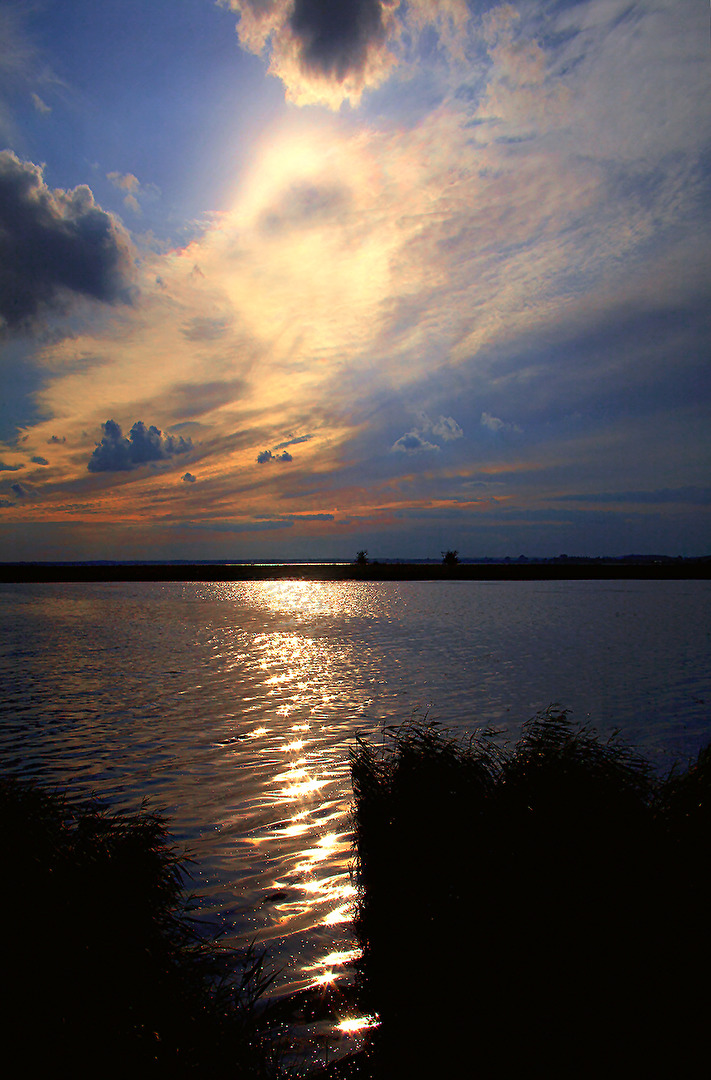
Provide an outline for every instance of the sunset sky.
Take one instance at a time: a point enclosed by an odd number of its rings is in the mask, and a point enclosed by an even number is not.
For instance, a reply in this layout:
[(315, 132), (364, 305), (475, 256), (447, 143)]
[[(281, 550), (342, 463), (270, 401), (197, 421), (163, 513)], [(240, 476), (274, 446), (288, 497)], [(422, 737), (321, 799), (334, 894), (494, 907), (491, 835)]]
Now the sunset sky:
[(711, 554), (710, 368), (711, 316), (711, 56), (708, 0), (277, 0), (19, 0), (0, 7), (0, 559), (351, 558), (363, 547), (374, 557), (437, 557), (447, 547), (469, 556)]

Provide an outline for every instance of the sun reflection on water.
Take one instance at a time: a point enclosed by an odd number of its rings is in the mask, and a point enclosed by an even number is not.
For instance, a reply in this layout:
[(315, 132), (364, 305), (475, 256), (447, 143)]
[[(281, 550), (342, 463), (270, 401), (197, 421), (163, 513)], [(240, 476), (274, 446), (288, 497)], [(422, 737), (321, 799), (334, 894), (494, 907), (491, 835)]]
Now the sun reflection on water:
[[(264, 942), (311, 936), (311, 948), (299, 948), (302, 960), (290, 973), (290, 987), (327, 986), (348, 976), (348, 966), (358, 955), (347, 932), (356, 893), (349, 876), (352, 851), (349, 815), (349, 771), (342, 733), (351, 729), (371, 699), (359, 700), (347, 676), (355, 661), (345, 645), (334, 649), (329, 625), (333, 618), (372, 618), (372, 599), (360, 589), (348, 589), (325, 582), (275, 581), (239, 585), (239, 592), (247, 592), (251, 610), (262, 611), (262, 620), (251, 625), (247, 649), (236, 635), (240, 653), (253, 658), (254, 697), (262, 701), (264, 723), (247, 734), (257, 742), (255, 768), (260, 779), (259, 795), (253, 797), (262, 818), (243, 840), (264, 865), (264, 921), (255, 935)], [(323, 942), (322, 957), (318, 955), (316, 942)]]

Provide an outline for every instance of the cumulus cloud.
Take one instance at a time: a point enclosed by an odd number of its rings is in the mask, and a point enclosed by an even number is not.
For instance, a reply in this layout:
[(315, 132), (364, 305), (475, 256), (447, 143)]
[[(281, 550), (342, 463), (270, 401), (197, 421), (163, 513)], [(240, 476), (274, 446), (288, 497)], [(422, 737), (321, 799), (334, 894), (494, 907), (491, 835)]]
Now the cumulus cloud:
[(454, 418), (441, 415), (437, 420), (432, 420), (427, 414), (421, 413), (417, 426), (398, 439), (391, 448), (391, 451), (409, 454), (424, 452), (436, 452), (441, 449), (439, 445), (430, 441), (426, 436), (431, 434), (445, 442), (453, 441), (463, 437), (463, 430)]
[(320, 102), (337, 109), (345, 100), (357, 105), (365, 89), (379, 86), (397, 65), (404, 36), (411, 40), (426, 27), (434, 28), (447, 48), (456, 48), (456, 28), (461, 28), (469, 17), (465, 0), (447, 0), (437, 4), (429, 0), (412, 0), (406, 5), (397, 0), (236, 0), (222, 0), (223, 4), (239, 14), (238, 31), (242, 46), (258, 54), (270, 50), (270, 71), (284, 82), (289, 99), (299, 104)]
[(120, 223), (96, 203), (89, 187), (83, 185), (68, 191), (60, 189), (50, 190), (44, 182), (41, 168), (29, 162), (20, 161), (12, 151), (0, 151), (0, 326), (17, 329), (30, 324), (43, 307), (73, 293), (112, 303), (129, 301), (131, 270), (130, 242)]
[(286, 463), (291, 462), (293, 459), (292, 455), (285, 450), (280, 454), (275, 454), (270, 450), (266, 450), (259, 453), (256, 460), (258, 464), (275, 463), (279, 462)]
[(451, 417), (440, 416), (437, 421), (433, 422), (431, 426), (432, 433), (445, 441), (452, 441), (463, 437), (463, 431), (459, 424)]
[(181, 477), (182, 481), (188, 483), (192, 483), (196, 482), (196, 476), (190, 473), (191, 472), (187, 472)]
[(117, 171), (111, 171), (106, 174), (107, 178), (115, 188), (125, 193), (123, 202), (128, 209), (137, 214), (142, 213), (139, 196), (152, 198), (160, 194), (160, 190), (154, 184), (143, 185), (133, 173), (121, 173)]
[(491, 431), (496, 433), (503, 432), (522, 433), (521, 427), (515, 423), (507, 422), (486, 412), (482, 412), (481, 419), (481, 425)]
[(137, 421), (132, 427), (128, 437), (124, 437), (120, 425), (112, 420), (108, 420), (103, 426), (104, 435), (90, 457), (87, 468), (91, 472), (131, 471), (147, 463), (165, 460), (193, 449), (190, 438), (177, 437), (165, 434), (155, 426), (146, 427), (141, 421)]
[(439, 451), (440, 447), (424, 439), (419, 433), (412, 431), (403, 435), (395, 442), (391, 448), (392, 452), (399, 452), (409, 454), (413, 454), (423, 452)]

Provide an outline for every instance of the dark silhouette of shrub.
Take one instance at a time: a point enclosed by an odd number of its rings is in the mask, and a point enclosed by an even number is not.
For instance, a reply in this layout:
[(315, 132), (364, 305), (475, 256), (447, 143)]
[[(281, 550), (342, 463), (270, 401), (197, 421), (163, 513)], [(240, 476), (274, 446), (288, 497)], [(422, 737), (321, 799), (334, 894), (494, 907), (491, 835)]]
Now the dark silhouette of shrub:
[(382, 1018), (360, 1075), (462, 1076), (462, 1054), (468, 1057), (472, 1074), (487, 1076), (527, 1075), (538, 1071), (557, 1076), (598, 1076), (610, 1067), (623, 1075), (688, 1074), (703, 1051), (710, 993), (704, 981), (711, 955), (710, 929), (711, 751), (705, 750), (688, 772), (658, 780), (649, 765), (616, 737), (603, 742), (588, 727), (573, 728), (564, 712), (553, 709), (527, 723), (513, 751), (503, 747), (491, 731), (458, 741), (428, 722), (387, 730), (389, 749), (359, 739), (352, 757), (359, 902), (355, 927), (364, 951), (360, 969), (361, 1006)]
[(162, 817), (144, 810), (135, 814), (114, 813), (95, 799), (80, 803), (34, 785), (7, 778), (0, 781), (0, 858), (7, 877), (2, 899), (3, 976), (7, 1002), (3, 1011), (5, 1057), (22, 1062), (22, 1073), (81, 1077), (277, 1076), (278, 1069), (260, 1032), (257, 1003), (270, 981), (263, 973), (262, 957), (253, 952), (241, 961), (201, 935), (184, 888), (185, 862), (174, 852)]

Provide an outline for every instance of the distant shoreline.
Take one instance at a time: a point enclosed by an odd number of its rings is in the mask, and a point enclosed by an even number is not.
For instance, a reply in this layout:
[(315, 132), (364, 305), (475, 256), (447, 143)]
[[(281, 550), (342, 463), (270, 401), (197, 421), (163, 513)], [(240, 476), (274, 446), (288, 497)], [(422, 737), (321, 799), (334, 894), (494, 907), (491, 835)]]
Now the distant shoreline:
[(444, 567), (439, 563), (380, 563), (376, 561), (364, 566), (341, 563), (300, 563), (294, 564), (224, 563), (0, 563), (0, 583), (100, 582), (211, 582), (285, 580), (334, 582), (441, 581), (612, 580), (695, 580), (711, 578), (711, 558), (672, 559), (656, 561), (596, 560), (571, 560), (463, 563), (453, 568)]

